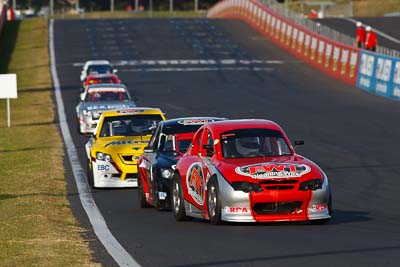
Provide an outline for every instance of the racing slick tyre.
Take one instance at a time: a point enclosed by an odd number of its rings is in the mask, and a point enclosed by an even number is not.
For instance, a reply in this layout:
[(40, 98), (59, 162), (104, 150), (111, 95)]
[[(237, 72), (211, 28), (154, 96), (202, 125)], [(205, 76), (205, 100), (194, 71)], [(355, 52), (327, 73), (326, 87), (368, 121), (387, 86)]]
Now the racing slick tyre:
[(95, 188), (94, 183), (93, 170), (93, 166), (91, 162), (88, 162), (87, 172), (88, 182), (89, 186), (93, 189)]
[(210, 222), (215, 225), (222, 224), (221, 215), (221, 203), (219, 193), (219, 187), (215, 177), (212, 177), (209, 181), (208, 185), (207, 186), (207, 206), (209, 218)]
[(148, 206), (146, 199), (145, 194), (142, 183), (141, 174), (140, 176), (140, 171), (138, 171), (138, 199), (140, 204), (140, 208), (149, 208), (150, 206), (149, 204)]
[(174, 216), (177, 221), (184, 221), (189, 219), (189, 218), (186, 214), (185, 210), (183, 193), (182, 188), (181, 178), (179, 174), (175, 174), (172, 181), (171, 195), (172, 197), (172, 209)]
[[(313, 225), (321, 225), (327, 223), (331, 220), (331, 218), (328, 218), (324, 219), (320, 219), (314, 220), (310, 220), (309, 223)], [(329, 215), (332, 216), (332, 196), (330, 195), (328, 203), (328, 207)]]

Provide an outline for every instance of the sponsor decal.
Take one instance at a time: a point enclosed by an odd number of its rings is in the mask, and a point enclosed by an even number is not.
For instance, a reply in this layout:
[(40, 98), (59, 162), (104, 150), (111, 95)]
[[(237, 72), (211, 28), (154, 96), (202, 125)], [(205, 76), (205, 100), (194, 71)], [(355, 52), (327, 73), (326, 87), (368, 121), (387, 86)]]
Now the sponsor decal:
[(210, 122), (214, 122), (216, 120), (208, 119), (185, 119), (183, 120), (179, 120), (178, 123), (184, 125), (202, 125)]
[(325, 48), (325, 42), (321, 40), (319, 40), (318, 51), (318, 58), (317, 60), (318, 64), (322, 64), (323, 60), (323, 55)]
[(360, 73), (367, 76), (372, 77), (374, 61), (375, 61), (375, 57), (367, 54), (362, 54), (361, 58), (360, 67)]
[(328, 68), (330, 64), (330, 61), (332, 53), (332, 45), (327, 43), (325, 51), (325, 65), (324, 63), (325, 68)]
[(287, 36), (286, 41), (286, 45), (289, 46), (290, 44), (290, 40), (292, 32), (292, 27), (293, 26), (289, 25), (288, 24), (286, 34)]
[(293, 30), (292, 40), (292, 44), (291, 48), (294, 50), (296, 49), (296, 46), (298, 38), (298, 30), (299, 29), (295, 28)]
[(274, 34), (274, 32), (273, 32), (275, 28), (275, 24), (276, 20), (275, 17), (272, 17), (271, 23), (270, 26), (271, 35), (273, 36)]
[(127, 140), (121, 140), (119, 141), (113, 141), (108, 143), (103, 147), (106, 147), (114, 145), (130, 145), (137, 144), (135, 145), (140, 144), (146, 144), (149, 142), (147, 141), (141, 141), (137, 140), (139, 141)]
[(377, 82), (376, 85), (376, 91), (377, 93), (386, 94), (388, 90), (388, 87), (386, 83)]
[(400, 61), (396, 62), (394, 74), (393, 78), (393, 82), (396, 84), (400, 84)]
[(390, 81), (392, 62), (392, 61), (388, 59), (378, 58), (377, 62), (376, 71), (376, 77), (379, 81), (380, 80), (387, 82)]
[(400, 87), (394, 87), (393, 96), (398, 97), (396, 98), (400, 98)]
[(336, 47), (335, 45), (333, 52), (333, 64), (332, 69), (335, 73), (337, 71), (338, 67), (338, 63), (340, 56), (340, 47)]
[(267, 14), (266, 25), (266, 32), (268, 33), (270, 29), (269, 29), (271, 21), (271, 15), (269, 14)]
[[(264, 11), (263, 14), (262, 18), (261, 23), (266, 21), (267, 14), (268, 13)], [(262, 29), (265, 29), (266, 28), (266, 24), (260, 26), (262, 26)]]
[(88, 92), (88, 93), (105, 92), (112, 92), (116, 93), (121, 92), (126, 92), (125, 88), (105, 88), (101, 87), (103, 88), (90, 88)]
[(248, 208), (244, 207), (233, 207), (225, 206), (223, 209), (224, 213), (227, 214), (246, 214), (250, 213), (250, 210)]
[(286, 33), (287, 24), (283, 22), (282, 25), (281, 32), (281, 36), (280, 41), (283, 43), (285, 43)]
[(114, 109), (121, 109), (128, 108), (131, 106), (129, 105), (122, 104), (110, 105), (105, 104), (103, 105), (88, 105), (87, 108), (88, 111), (97, 110)]
[(110, 166), (108, 165), (98, 165), (97, 168), (98, 171), (109, 171), (110, 170)]
[(350, 58), (350, 70), (349, 77), (352, 78), (355, 76), (355, 71), (358, 57), (358, 53), (356, 52), (352, 52)]
[(281, 20), (277, 19), (275, 34), (275, 38), (278, 39), (279, 39), (280, 32), (281, 28), (281, 22), (282, 24)]
[(344, 75), (346, 72), (346, 70), (349, 58), (349, 50), (344, 49), (342, 50), (341, 61), (341, 72), (340, 70), (341, 75)]
[(359, 84), (367, 88), (369, 88), (371, 85), (371, 80), (369, 78), (361, 77), (359, 81)]
[(300, 177), (311, 171), (311, 169), (308, 165), (302, 164), (282, 164), (276, 163), (278, 164), (268, 163), (258, 163), (260, 164), (249, 165), (235, 168), (235, 172), (238, 174), (251, 177), (255, 179), (281, 178), (289, 178)]
[(317, 38), (313, 37), (312, 36), (311, 43), (311, 53), (310, 57), (312, 61), (313, 59), (314, 61), (316, 52), (318, 42)]
[(311, 40), (310, 35), (306, 34), (305, 38), (305, 42), (304, 44), (305, 48), (304, 52), (304, 56), (308, 56), (309, 49)]
[(186, 184), (188, 191), (189, 195), (193, 198), (194, 201), (200, 205), (203, 205), (204, 203), (205, 187), (203, 171), (200, 163), (193, 163), (189, 168), (186, 177)]
[(304, 40), (304, 32), (300, 31), (299, 30), (298, 39), (298, 44), (297, 48), (298, 47), (297, 49), (298, 53), (301, 53), (302, 49), (302, 45)]
[(145, 111), (145, 109), (136, 109), (128, 108), (130, 109), (118, 110), (117, 113), (122, 114), (140, 113)]
[(317, 205), (312, 205), (311, 210), (313, 212), (323, 211), (328, 209), (328, 206), (325, 204), (315, 204)]

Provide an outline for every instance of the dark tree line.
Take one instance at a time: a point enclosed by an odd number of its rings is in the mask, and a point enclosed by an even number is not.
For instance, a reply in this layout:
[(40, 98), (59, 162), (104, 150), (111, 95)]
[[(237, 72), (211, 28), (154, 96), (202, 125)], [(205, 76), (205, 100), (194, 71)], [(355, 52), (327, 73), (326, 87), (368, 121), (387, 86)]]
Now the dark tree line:
[[(110, 10), (110, 0), (79, 0), (79, 6), (87, 11), (96, 10)], [(50, 0), (16, 0), (18, 9), (24, 9), (30, 7), (38, 11), (41, 7), (49, 6)], [(194, 0), (174, 0), (174, 10), (193, 10), (194, 6)], [(76, 0), (54, 0), (55, 9), (62, 9), (75, 8), (75, 4)], [(114, 0), (114, 4), (115, 10), (122, 10), (126, 9), (129, 5), (133, 8), (135, 5), (135, 0)], [(152, 0), (154, 10), (168, 10), (169, 6), (170, 0)], [(198, 0), (199, 5), (199, 9), (206, 9), (214, 4), (220, 0)], [(139, 0), (139, 5), (143, 7), (144, 9), (148, 9), (151, 0)], [(12, 4), (13, 0), (8, 0), (9, 4)]]

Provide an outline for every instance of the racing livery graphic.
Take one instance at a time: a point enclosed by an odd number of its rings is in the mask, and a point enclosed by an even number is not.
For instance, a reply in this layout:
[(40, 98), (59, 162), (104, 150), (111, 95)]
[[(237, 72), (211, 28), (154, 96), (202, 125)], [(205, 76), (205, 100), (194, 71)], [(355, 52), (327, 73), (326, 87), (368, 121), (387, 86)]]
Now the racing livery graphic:
[[(218, 224), (223, 221), (238, 222), (307, 221), (313, 224), (321, 224), (329, 221), (332, 213), (332, 204), (331, 191), (327, 176), (316, 164), (302, 156), (297, 154), (286, 135), (279, 125), (271, 121), (265, 120), (228, 120), (204, 124), (195, 134), (191, 145), (187, 151), (177, 162), (172, 181), (172, 209), (176, 220), (180, 221), (192, 217), (207, 219), (212, 223)], [(295, 145), (303, 145), (303, 140), (295, 141)]]
[(187, 180), (186, 182), (187, 186), (188, 192), (192, 197), (199, 205), (203, 205), (204, 201), (204, 187), (203, 172), (200, 164), (195, 163), (189, 168), (187, 176), (186, 174)]
[(280, 164), (263, 163), (259, 164), (247, 166), (239, 167), (235, 168), (235, 172), (241, 175), (247, 175), (251, 177), (256, 179), (275, 178), (281, 178), (300, 177), (310, 171), (310, 167), (306, 165), (288, 164)]

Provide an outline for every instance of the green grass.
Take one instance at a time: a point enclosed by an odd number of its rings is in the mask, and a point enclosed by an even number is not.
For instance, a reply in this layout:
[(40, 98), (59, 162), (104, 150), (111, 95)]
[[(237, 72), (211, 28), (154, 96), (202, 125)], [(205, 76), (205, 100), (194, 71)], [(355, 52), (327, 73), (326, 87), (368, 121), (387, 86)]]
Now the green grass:
[(18, 99), (11, 100), (11, 116), (12, 128), (7, 128), (5, 100), (0, 100), (0, 175), (1, 179), (0, 194), (0, 266), (83, 266), (96, 265), (93, 261), (88, 244), (83, 238), (84, 229), (81, 228), (71, 212), (67, 198), (67, 193), (63, 162), (64, 152), (63, 146), (55, 117), (54, 104), (52, 100), (52, 94), (48, 50), (48, 34), (47, 21), (42, 19), (35, 19), (7, 23), (0, 40), (0, 73), (17, 73), (18, 79)]
[(54, 16), (54, 18), (63, 19), (77, 19), (84, 18), (88, 19), (109, 18), (204, 18), (206, 15), (206, 11), (201, 11), (197, 12), (191, 11), (176, 11), (172, 12), (166, 11), (156, 11), (150, 12), (146, 11), (140, 12), (130, 12), (122, 11), (108, 12), (104, 11), (102, 12), (98, 11), (96, 12), (87, 12), (83, 14), (79, 15), (73, 14), (58, 14)]

